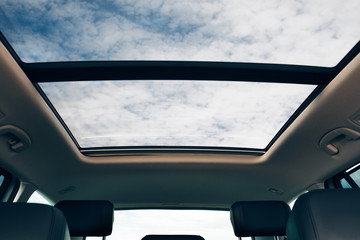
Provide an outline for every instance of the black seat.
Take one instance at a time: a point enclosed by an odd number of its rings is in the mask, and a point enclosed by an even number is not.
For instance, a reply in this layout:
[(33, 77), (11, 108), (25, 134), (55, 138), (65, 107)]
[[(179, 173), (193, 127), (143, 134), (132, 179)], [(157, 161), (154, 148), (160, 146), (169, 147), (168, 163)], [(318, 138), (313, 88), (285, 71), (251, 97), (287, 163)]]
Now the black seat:
[(242, 201), (234, 203), (231, 207), (230, 212), (230, 216), (234, 231), (235, 235), (240, 238), (242, 237), (271, 236), (285, 236), (286, 232), (286, 225), (290, 211), (289, 206), (285, 203), (281, 201)]
[(146, 235), (146, 236), (141, 239), (143, 240), (204, 240), (204, 238), (198, 235)]
[(51, 206), (39, 204), (27, 203), (0, 203), (0, 239), (5, 240), (25, 240), (23, 239), (32, 240), (69, 240), (70, 238), (68, 227), (64, 216), (61, 211)]
[(327, 190), (317, 190), (309, 192), (299, 197), (295, 203), (292, 211), (290, 215), (287, 227), (287, 234), (288, 240), (314, 240), (319, 240), (360, 239), (360, 229), (359, 225), (360, 217), (360, 189), (329, 189)]
[(79, 237), (96, 236), (100, 236), (104, 238), (112, 233), (113, 222), (114, 214), (114, 208), (112, 203), (108, 201), (77, 201), (62, 201), (58, 202), (55, 206), (63, 212), (68, 223), (69, 228), (71, 237)]

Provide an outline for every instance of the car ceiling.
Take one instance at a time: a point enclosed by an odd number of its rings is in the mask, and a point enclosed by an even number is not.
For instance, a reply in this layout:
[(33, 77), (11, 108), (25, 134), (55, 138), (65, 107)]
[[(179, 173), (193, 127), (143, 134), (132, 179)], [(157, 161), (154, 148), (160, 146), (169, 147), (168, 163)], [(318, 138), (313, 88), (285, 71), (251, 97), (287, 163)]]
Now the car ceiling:
[(6, 136), (0, 136), (0, 166), (19, 177), (23, 183), (27, 183), (38, 189), (55, 202), (66, 199), (104, 199), (112, 201), (116, 208), (201, 208), (228, 209), (233, 202), (240, 200), (283, 200), (288, 202), (308, 189), (320, 187), (325, 180), (359, 161), (360, 151), (360, 141), (348, 141), (340, 138), (336, 143), (339, 148), (339, 153), (331, 156), (320, 148), (319, 143), (324, 135), (337, 128), (348, 128), (360, 131), (360, 126), (350, 120), (360, 112), (360, 55), (356, 56), (327, 86), (295, 120), (265, 153), (249, 152), (224, 153), (218, 152), (157, 151), (101, 153), (88, 155), (81, 153), (58, 119), (18, 64), (4, 46), (0, 43), (0, 70), (1, 74), (0, 87), (0, 126), (11, 125), (22, 129), (31, 138), (31, 146), (20, 152), (13, 152), (9, 150)]

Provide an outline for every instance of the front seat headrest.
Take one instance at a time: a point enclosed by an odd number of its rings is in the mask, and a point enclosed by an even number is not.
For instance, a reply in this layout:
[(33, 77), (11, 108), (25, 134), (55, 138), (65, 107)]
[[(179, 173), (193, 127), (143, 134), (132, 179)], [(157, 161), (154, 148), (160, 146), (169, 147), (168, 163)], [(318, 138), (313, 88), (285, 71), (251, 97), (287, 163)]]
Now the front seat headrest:
[(359, 220), (360, 222), (360, 189), (328, 189), (326, 190), (315, 190), (307, 193), (299, 197), (295, 202), (287, 227), (287, 236), (289, 240), (294, 240), (303, 239), (310, 240), (314, 239), (318, 240), (353, 239), (359, 239), (360, 235)]
[(68, 223), (69, 228), (71, 236), (109, 236), (112, 232), (113, 222), (114, 208), (112, 202), (107, 201), (73, 200), (59, 201), (55, 206), (63, 212)]
[(241, 201), (234, 203), (231, 207), (230, 212), (230, 216), (234, 231), (235, 235), (238, 237), (263, 236), (285, 236), (286, 230), (286, 225), (290, 210), (289, 206), (285, 202), (279, 201)]
[(30, 240), (69, 240), (70, 238), (68, 227), (64, 216), (61, 211), (51, 206), (41, 204), (29, 203), (0, 203), (0, 239), (23, 240), (25, 239)]

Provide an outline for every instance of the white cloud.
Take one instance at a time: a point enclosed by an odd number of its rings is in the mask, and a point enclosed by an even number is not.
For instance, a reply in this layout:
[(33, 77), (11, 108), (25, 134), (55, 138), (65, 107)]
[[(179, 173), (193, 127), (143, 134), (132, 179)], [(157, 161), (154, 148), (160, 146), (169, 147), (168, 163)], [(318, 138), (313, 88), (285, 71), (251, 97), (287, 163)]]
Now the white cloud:
[(315, 86), (284, 84), (202, 81), (103, 81), (101, 82), (74, 82), (40, 83), (41, 87), (54, 105), (82, 147), (111, 146), (211, 146), (264, 148), (314, 88)]
[(8, 24), (4, 21), (0, 28), (11, 41), (15, 48), (26, 61), (60, 61), (89, 59), (94, 60), (195, 60), (284, 63), (312, 65), (335, 65), (360, 38), (360, 2), (356, 0), (287, 1), (283, 0), (259, 1), (220, 0), (208, 1), (169, 1), (165, 0), (149, 1), (140, 0), (102, 1), (45, 1), (5, 0), (0, 3), (0, 8), (11, 20), (13, 24)]

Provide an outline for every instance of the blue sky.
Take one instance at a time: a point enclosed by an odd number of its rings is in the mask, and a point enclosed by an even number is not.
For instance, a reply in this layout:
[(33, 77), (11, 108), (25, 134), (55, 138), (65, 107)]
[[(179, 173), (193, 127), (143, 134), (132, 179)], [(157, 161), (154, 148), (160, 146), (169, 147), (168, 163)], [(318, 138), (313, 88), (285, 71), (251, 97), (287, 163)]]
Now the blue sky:
[(260, 0), (256, 1), (234, 0), (202, 0), (198, 1), (182, 0), (155, 0), (151, 1), (139, 0), (90, 1), (48, 0), (2, 0), (0, 4), (0, 28), (13, 45), (24, 61), (109, 60), (180, 60), (262, 62), (330, 66), (335, 65), (360, 40), (360, 0)]

